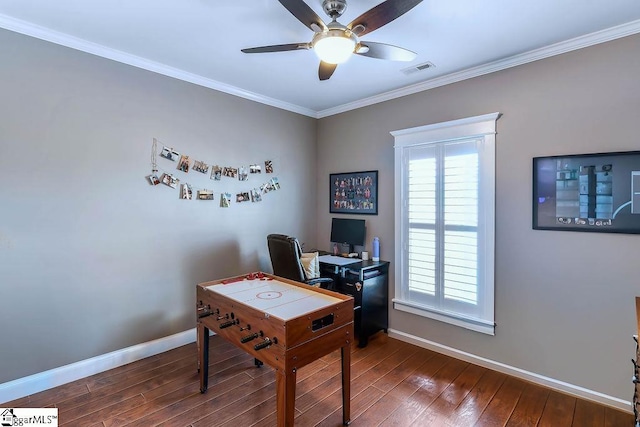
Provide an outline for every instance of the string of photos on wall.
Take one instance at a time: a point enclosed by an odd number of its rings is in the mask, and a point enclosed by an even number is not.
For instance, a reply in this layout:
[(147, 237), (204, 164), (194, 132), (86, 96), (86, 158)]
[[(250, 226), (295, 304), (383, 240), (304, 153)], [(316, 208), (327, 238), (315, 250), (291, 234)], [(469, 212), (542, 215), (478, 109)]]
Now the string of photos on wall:
[[(165, 169), (158, 167), (158, 157), (162, 158), (165, 164), (170, 165), (172, 161), (177, 165), (176, 170), (183, 175), (195, 172), (207, 175), (214, 181), (223, 181), (223, 179), (237, 179), (241, 181), (248, 181), (250, 176), (262, 174), (262, 163), (252, 163), (247, 166), (234, 167), (230, 166), (212, 165), (202, 160), (196, 160), (189, 155), (181, 153), (174, 149), (163, 145), (162, 151), (157, 154), (158, 140), (153, 138), (151, 157), (152, 174), (146, 177), (152, 186), (163, 184), (172, 189), (179, 189), (179, 198), (183, 200), (194, 200), (194, 192), (197, 200), (214, 201), (214, 191), (209, 189), (196, 187), (187, 182), (180, 183), (180, 179), (173, 173)], [(280, 184), (277, 177), (272, 177), (258, 186), (236, 193), (236, 203), (249, 202), (255, 203), (262, 201), (262, 195), (280, 189)], [(220, 194), (220, 207), (230, 207), (232, 200), (232, 193), (223, 191)], [(273, 161), (264, 160), (264, 173), (269, 174), (274, 174)]]

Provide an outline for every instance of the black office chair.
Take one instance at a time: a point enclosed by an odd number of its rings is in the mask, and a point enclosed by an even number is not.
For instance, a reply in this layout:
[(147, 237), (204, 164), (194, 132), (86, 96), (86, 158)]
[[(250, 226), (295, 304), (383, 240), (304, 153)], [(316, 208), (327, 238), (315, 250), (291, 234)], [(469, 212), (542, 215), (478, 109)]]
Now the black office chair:
[(296, 238), (280, 234), (271, 234), (267, 236), (267, 241), (274, 275), (293, 280), (305, 283), (312, 286), (318, 286), (327, 289), (333, 289), (333, 280), (330, 278), (307, 278), (301, 259), (302, 251), (299, 243)]

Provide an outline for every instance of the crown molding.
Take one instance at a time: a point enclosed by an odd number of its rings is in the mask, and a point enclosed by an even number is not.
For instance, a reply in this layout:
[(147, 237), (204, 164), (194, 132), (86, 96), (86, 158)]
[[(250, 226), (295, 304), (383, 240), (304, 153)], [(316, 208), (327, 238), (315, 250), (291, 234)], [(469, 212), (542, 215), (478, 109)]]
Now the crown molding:
[(335, 107), (317, 112), (317, 117), (322, 118), (375, 104), (439, 87), (495, 72), (591, 46), (635, 34), (640, 33), (640, 19), (631, 22), (558, 43), (517, 55), (435, 78), (395, 90)]
[(0, 13), (0, 27), (15, 32), (91, 54), (177, 79), (264, 104), (317, 119), (317, 112), (313, 110), (248, 91), (172, 67), (115, 49), (110, 48), (91, 42), (4, 15)]
[(12, 31), (143, 69), (253, 101), (285, 110), (318, 119), (338, 114), (439, 87), (514, 67), (613, 40), (640, 33), (640, 20), (634, 21), (513, 56), (478, 66), (445, 75), (370, 97), (324, 110), (317, 111), (248, 91), (153, 61), (94, 43), (24, 21), (0, 14), (0, 27)]

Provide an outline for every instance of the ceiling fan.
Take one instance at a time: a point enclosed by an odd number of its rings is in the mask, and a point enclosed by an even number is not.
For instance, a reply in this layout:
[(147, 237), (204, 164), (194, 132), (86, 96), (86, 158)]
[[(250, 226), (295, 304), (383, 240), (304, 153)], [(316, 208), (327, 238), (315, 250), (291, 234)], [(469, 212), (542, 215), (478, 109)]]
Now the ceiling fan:
[(319, 68), (319, 80), (327, 80), (332, 76), (338, 64), (344, 62), (353, 54), (379, 59), (401, 61), (412, 61), (417, 54), (409, 50), (392, 45), (374, 42), (361, 41), (359, 38), (389, 23), (407, 12), (419, 4), (423, 0), (388, 0), (381, 3), (364, 13), (345, 26), (336, 21), (343, 14), (347, 5), (346, 0), (324, 0), (322, 4), (324, 10), (332, 20), (328, 25), (302, 0), (278, 0), (282, 5), (301, 22), (315, 33), (311, 41), (307, 43), (296, 43), (266, 46), (242, 49), (243, 53), (263, 53), (313, 49), (321, 60)]

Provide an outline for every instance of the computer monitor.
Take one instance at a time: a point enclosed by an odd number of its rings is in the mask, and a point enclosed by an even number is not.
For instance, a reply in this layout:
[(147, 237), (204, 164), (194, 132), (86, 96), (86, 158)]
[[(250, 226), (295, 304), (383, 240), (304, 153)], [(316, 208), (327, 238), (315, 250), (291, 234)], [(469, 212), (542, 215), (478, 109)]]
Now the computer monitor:
[(331, 242), (349, 245), (349, 253), (354, 252), (354, 246), (364, 246), (365, 242), (365, 220), (338, 218), (332, 218), (331, 235)]

